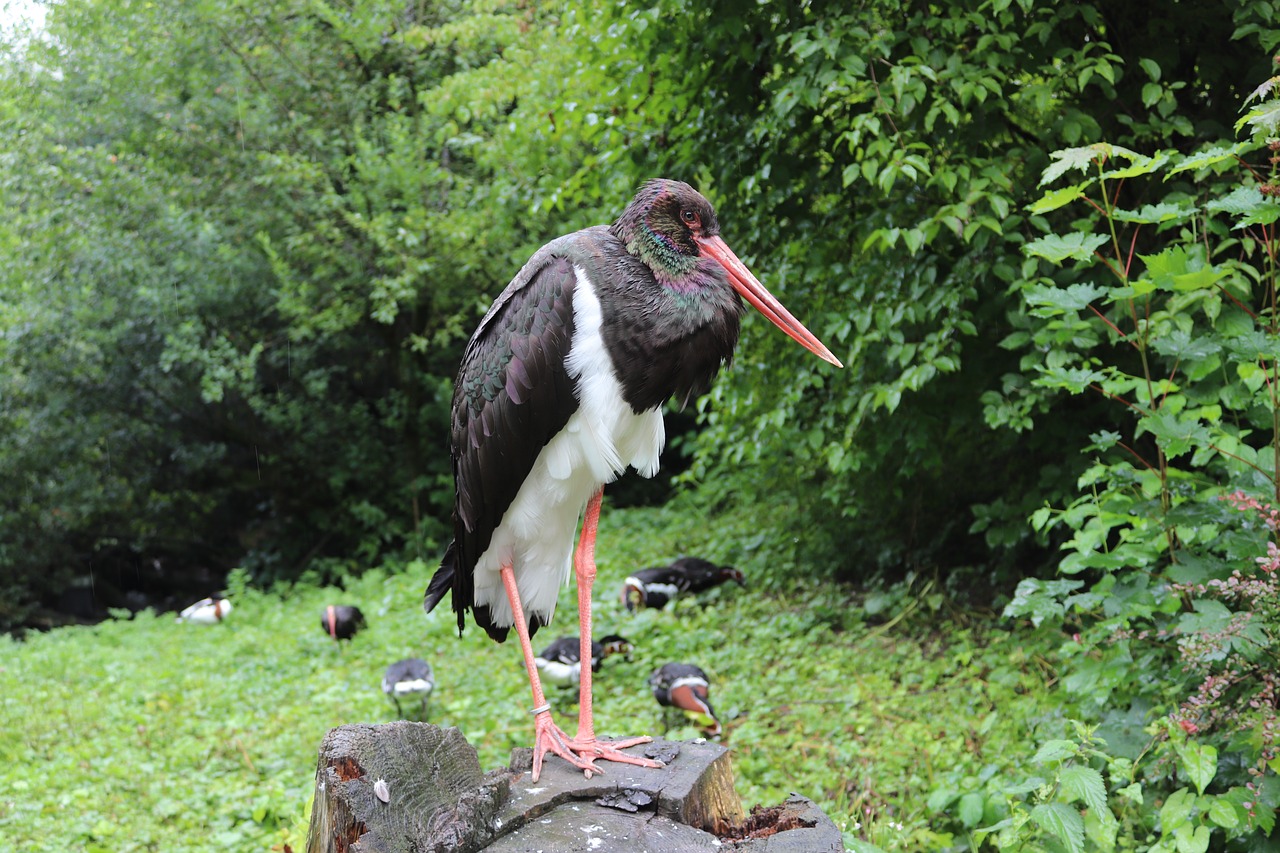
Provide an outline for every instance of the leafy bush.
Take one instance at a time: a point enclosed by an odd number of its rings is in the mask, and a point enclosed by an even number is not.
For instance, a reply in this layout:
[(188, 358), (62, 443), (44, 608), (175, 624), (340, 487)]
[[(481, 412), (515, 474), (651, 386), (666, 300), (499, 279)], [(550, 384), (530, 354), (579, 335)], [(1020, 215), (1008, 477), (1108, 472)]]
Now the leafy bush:
[[(1115, 721), (1127, 706), (1147, 723), (1148, 742), (1137, 752), (1095, 739), (1091, 728), (1064, 754), (1083, 760), (1074, 782), (1092, 760), (1106, 764), (1116, 796), (1108, 803), (1098, 775), (1087, 787), (1065, 783), (1063, 768), (1052, 784), (1085, 807), (1084, 817), (1049, 791), (1037, 791), (1037, 805), (996, 826), (1006, 843), (1023, 836), (1028, 818), (1070, 850), (1081, 850), (1086, 835), (1103, 849), (1115, 849), (1117, 819), (1144, 826), (1157, 838), (1151, 851), (1205, 851), (1216, 834), (1229, 849), (1254, 849), (1271, 835), (1280, 798), (1276, 758), (1276, 661), (1280, 615), (1275, 606), (1275, 526), (1269, 502), (1280, 495), (1280, 335), (1274, 224), (1280, 217), (1272, 186), (1279, 162), (1274, 100), (1261, 104), (1240, 121), (1253, 129), (1252, 139), (1185, 155), (1163, 150), (1149, 156), (1106, 143), (1055, 152), (1043, 184), (1083, 173), (1078, 182), (1050, 191), (1028, 209), (1036, 217), (1082, 203), (1090, 214), (1072, 221), (1070, 233), (1046, 235), (1028, 244), (1021, 291), (1036, 322), (1006, 339), (1006, 346), (1025, 350), (1029, 401), (1048, 391), (1098, 395), (1116, 407), (1115, 427), (1092, 434), (1080, 495), (1064, 506), (1040, 508), (1031, 518), (1036, 528), (1066, 531), (1060, 581), (1023, 580), (1005, 613), (1071, 634), (1062, 647), (1064, 699), (1091, 719)], [(1260, 516), (1241, 524), (1227, 504)]]

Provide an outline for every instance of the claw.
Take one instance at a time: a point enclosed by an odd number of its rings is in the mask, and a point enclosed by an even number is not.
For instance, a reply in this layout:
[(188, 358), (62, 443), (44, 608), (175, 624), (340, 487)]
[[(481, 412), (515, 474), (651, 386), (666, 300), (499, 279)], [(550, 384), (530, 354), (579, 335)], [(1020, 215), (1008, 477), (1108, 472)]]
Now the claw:
[(532, 775), (532, 781), (536, 783), (539, 779), (543, 763), (548, 753), (557, 755), (575, 767), (583, 771), (586, 778), (591, 779), (594, 774), (605, 775), (605, 771), (595, 763), (598, 759), (651, 768), (659, 768), (665, 766), (662, 762), (621, 752), (622, 749), (641, 744), (651, 742), (652, 738), (645, 736), (616, 741), (582, 740), (570, 738), (554, 723), (550, 711), (542, 711), (535, 716), (535, 736)]

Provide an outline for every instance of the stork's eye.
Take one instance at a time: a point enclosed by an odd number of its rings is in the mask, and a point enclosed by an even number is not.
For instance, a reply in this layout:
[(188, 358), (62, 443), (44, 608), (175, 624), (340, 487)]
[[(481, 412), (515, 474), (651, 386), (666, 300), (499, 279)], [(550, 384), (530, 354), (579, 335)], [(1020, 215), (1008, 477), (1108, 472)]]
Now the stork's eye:
[(686, 224), (692, 227), (700, 227), (700, 219), (699, 214), (692, 210), (686, 209), (681, 211), (681, 218)]

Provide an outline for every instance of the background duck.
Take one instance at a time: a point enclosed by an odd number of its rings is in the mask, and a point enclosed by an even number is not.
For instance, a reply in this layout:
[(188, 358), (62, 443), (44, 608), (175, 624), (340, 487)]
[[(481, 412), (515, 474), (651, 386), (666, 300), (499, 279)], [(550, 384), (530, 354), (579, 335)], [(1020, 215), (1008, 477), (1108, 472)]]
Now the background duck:
[(417, 696), (420, 701), (419, 719), (425, 718), (426, 714), (427, 701), (435, 686), (434, 672), (428, 662), (419, 658), (409, 658), (395, 662), (388, 667), (381, 682), (381, 689), (395, 704), (398, 716), (405, 717), (400, 703), (401, 698)]
[(668, 663), (654, 671), (649, 678), (648, 682), (658, 703), (665, 708), (677, 708), (709, 737), (721, 734), (721, 724), (709, 700), (709, 680), (707, 674), (696, 665), (679, 663)]
[(216, 624), (221, 622), (232, 610), (231, 602), (225, 598), (208, 597), (194, 603), (181, 611), (176, 620), (181, 621), (202, 624)]
[(672, 599), (683, 593), (697, 593), (731, 580), (745, 587), (745, 577), (740, 570), (731, 566), (720, 566), (705, 559), (696, 557), (682, 557), (667, 566), (653, 567), (640, 570), (627, 577), (623, 584), (622, 599), (628, 610), (633, 611), (641, 607), (662, 608)]
[[(579, 683), (581, 677), (580, 654), (580, 636), (564, 636), (549, 644), (534, 660), (543, 678), (562, 687), (570, 687)], [(614, 654), (623, 654), (629, 657), (634, 648), (633, 644), (623, 636), (611, 634), (591, 643), (592, 658), (591, 671), (598, 672), (604, 658)]]

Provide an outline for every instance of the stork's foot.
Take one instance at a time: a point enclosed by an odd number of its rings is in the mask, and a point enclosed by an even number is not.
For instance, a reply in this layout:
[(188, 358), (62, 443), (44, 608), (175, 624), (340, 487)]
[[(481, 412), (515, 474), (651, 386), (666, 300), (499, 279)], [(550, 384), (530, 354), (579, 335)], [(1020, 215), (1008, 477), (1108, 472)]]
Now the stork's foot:
[(624, 748), (652, 741), (650, 737), (639, 737), (616, 741), (601, 741), (593, 737), (585, 740), (571, 738), (553, 722), (550, 711), (542, 711), (535, 716), (535, 740), (533, 750), (532, 781), (538, 782), (543, 761), (548, 753), (557, 755), (575, 767), (583, 771), (588, 779), (594, 774), (603, 774), (603, 770), (594, 763), (598, 760), (606, 760), (653, 768), (665, 766), (660, 762), (620, 752)]
[[(593, 760), (605, 760), (651, 768), (659, 768), (665, 766), (662, 762), (625, 753), (620, 750), (641, 744), (652, 742), (652, 737), (644, 736), (617, 740), (601, 741), (594, 737), (584, 738), (581, 735), (573, 741), (574, 749)], [(587, 771), (589, 779), (591, 771)]]

